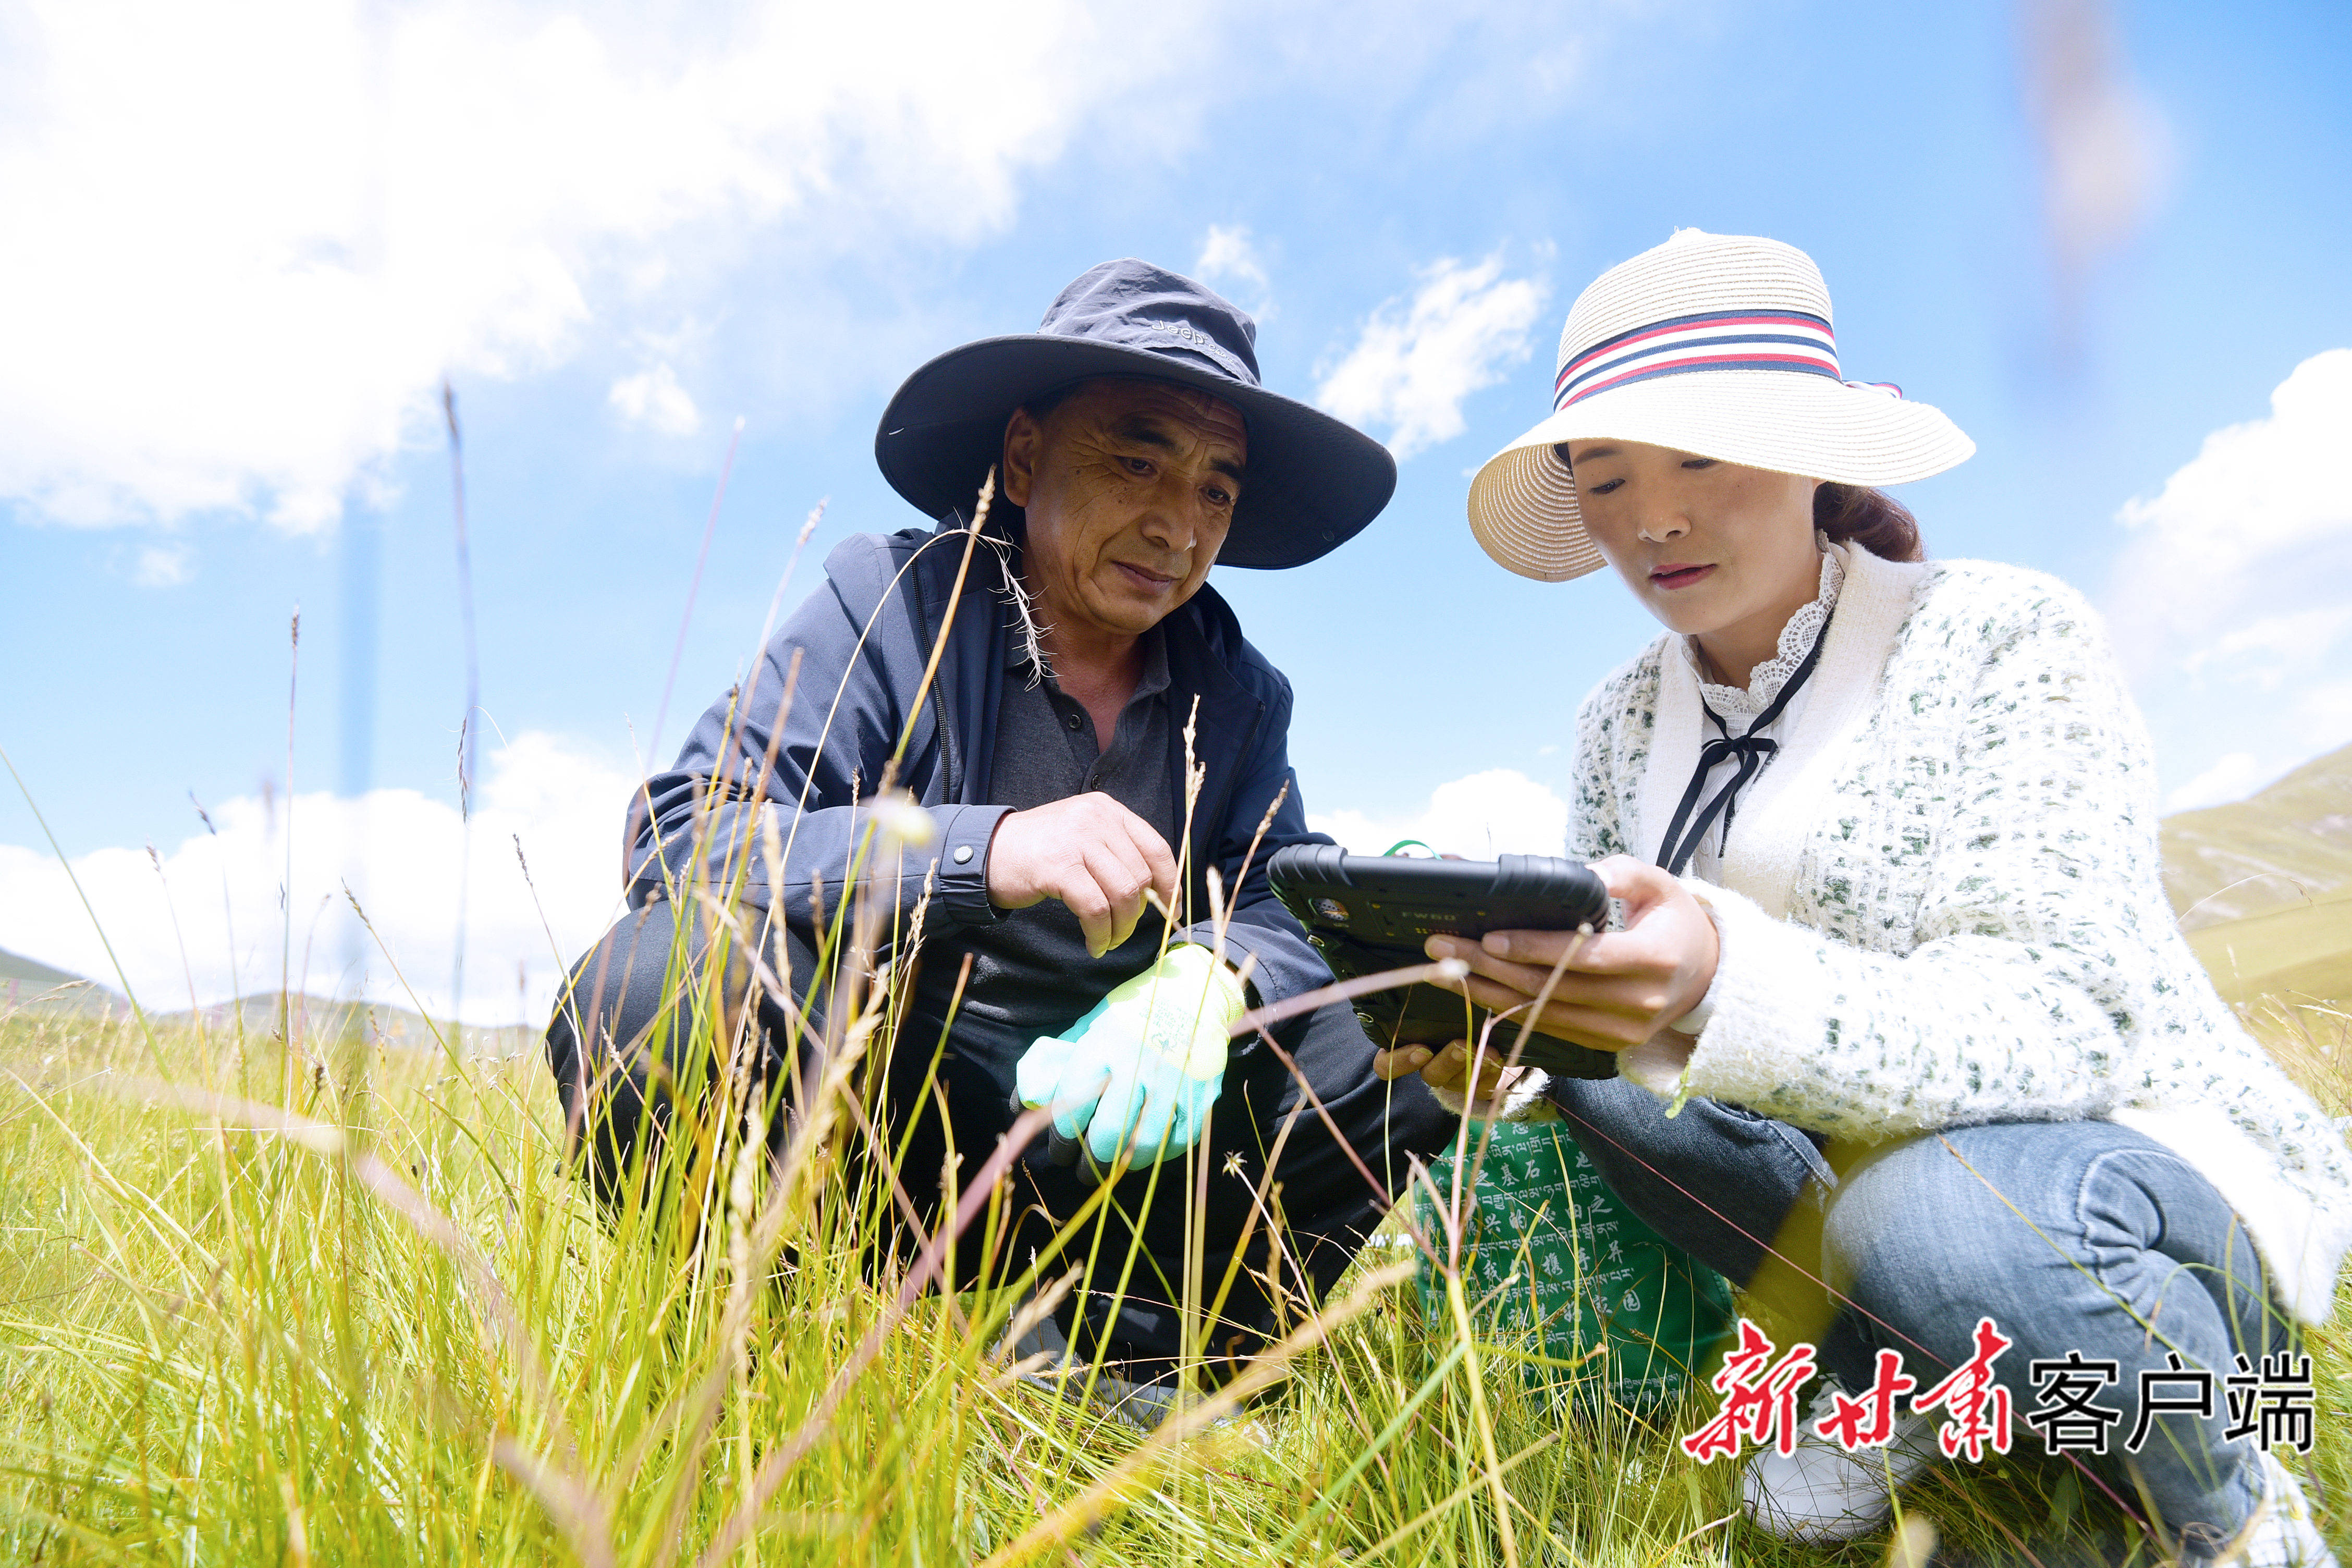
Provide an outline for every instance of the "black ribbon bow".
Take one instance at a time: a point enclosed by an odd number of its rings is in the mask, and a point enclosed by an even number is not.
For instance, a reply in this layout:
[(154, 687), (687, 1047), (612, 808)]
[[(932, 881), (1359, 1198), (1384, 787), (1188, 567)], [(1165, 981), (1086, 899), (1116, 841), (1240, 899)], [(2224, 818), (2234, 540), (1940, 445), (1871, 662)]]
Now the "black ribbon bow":
[[(1819, 661), (1828, 631), (1826, 623), (1806, 655), (1769, 706), (1750, 723), (1743, 736), (1732, 737), (1722, 717), (1702, 700), (1702, 709), (1722, 736), (1703, 745), (1697, 767), (1668, 827), (1655, 863), (1674, 876), (1680, 876), (1708, 831), (1721, 816), (1727, 833), (1734, 799), (1780, 748), (1777, 741), (1758, 733), (1777, 721), (1794, 694), (1804, 685)], [(1684, 831), (1710, 773), (1720, 763), (1736, 758), (1738, 769)]]

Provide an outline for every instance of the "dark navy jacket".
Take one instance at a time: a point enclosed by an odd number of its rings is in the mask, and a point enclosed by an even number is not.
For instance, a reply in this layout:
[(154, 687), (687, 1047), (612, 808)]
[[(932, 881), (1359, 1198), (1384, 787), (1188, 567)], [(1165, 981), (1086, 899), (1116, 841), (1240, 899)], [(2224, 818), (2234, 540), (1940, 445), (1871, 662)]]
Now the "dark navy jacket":
[[(632, 908), (697, 876), (716, 893), (742, 878), (744, 904), (778, 909), (803, 941), (811, 938), (813, 877), (827, 921), (838, 910), (845, 871), (869, 823), (861, 803), (873, 795), (903, 728), (944, 615), (967, 537), (959, 518), (937, 530), (850, 537), (827, 558), (827, 583), (808, 596), (765, 648), (752, 679), (709, 708), (687, 741), (673, 770), (648, 780), (651, 822), (638, 801), (628, 851)], [(1233, 911), (1223, 944), (1231, 963), (1255, 954), (1250, 981), (1266, 1004), (1329, 984), (1328, 970), (1270, 889), (1264, 865), (1279, 847), (1331, 841), (1308, 830), (1286, 751), (1292, 697), (1287, 680), (1244, 639), (1231, 608), (1206, 585), (1164, 621), (1176, 741), (1167, 764), (1183, 800), (1181, 732), (1195, 693), (1200, 698), (1194, 754), (1206, 774), (1192, 816), (1184, 938), (1212, 943), (1205, 868), (1216, 866)], [(898, 908), (911, 911), (930, 874), (929, 931), (996, 921), (985, 889), (986, 848), (1005, 806), (985, 804), (1012, 612), (1004, 584), (1011, 544), (978, 547), (937, 676), (897, 777), (932, 815), (938, 833), (901, 874)], [(791, 838), (780, 889), (771, 887), (755, 813), (773, 811), (778, 837)], [(1244, 879), (1240, 869), (1269, 805), (1290, 785)], [(793, 701), (776, 729), (794, 652), (801, 659)]]

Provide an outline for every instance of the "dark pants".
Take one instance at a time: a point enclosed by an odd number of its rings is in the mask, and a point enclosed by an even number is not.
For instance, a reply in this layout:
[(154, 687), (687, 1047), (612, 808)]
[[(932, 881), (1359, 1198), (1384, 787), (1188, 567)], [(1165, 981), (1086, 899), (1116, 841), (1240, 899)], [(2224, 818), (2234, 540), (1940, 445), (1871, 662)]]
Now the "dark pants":
[[(2031, 1371), (2034, 1360), (2113, 1363), (2116, 1380), (2095, 1390), (2095, 1403), (2116, 1414), (2102, 1457), (2086, 1460), (2127, 1499), (2144, 1486), (2167, 1527), (2206, 1552), (2237, 1531), (2261, 1491), (2253, 1442), (2231, 1438), (2223, 1378), (2289, 1343), (2291, 1326), (2271, 1303), (2261, 1262), (2231, 1205), (2185, 1159), (2137, 1131), (2105, 1121), (2009, 1122), (1948, 1130), (1850, 1152), (1754, 1113), (1694, 1098), (1671, 1120), (1657, 1099), (1628, 1082), (1556, 1082), (1553, 1093), (1605, 1181), (1651, 1226), (1752, 1290), (1794, 1335), (1820, 1342), (1819, 1363), (1852, 1393), (1870, 1386), (1877, 1350), (1899, 1351), (1922, 1390), (1969, 1359), (1977, 1320), (1989, 1316), (2013, 1343), (1993, 1365), (2011, 1401), (2014, 1441), (2034, 1453), (2046, 1447), (2029, 1417), (2048, 1404)], [(2192, 1384), (2164, 1379), (2175, 1354), (2189, 1371), (2211, 1374), (2212, 1411), (2202, 1415), (2178, 1409)], [(2158, 1377), (2137, 1452), (2126, 1448), (2140, 1419), (2141, 1373)]]
[[(1071, 1238), (1044, 1272), (1052, 1279), (1094, 1257), (1094, 1268), (1058, 1315), (1074, 1348), (1125, 1365), (1124, 1376), (1157, 1376), (1182, 1349), (1180, 1315), (1193, 1211), (1187, 1187), (1206, 1184), (1198, 1216), (1200, 1308), (1213, 1301), (1248, 1229), (1244, 1256), (1204, 1348), (1227, 1357), (1254, 1352), (1278, 1325), (1277, 1297), (1318, 1297), (1331, 1286), (1405, 1184), (1409, 1156), (1431, 1154), (1449, 1141), (1455, 1121), (1415, 1078), (1387, 1084), (1371, 1073), (1372, 1046), (1347, 1006), (1328, 1006), (1274, 1031), (1297, 1073), (1264, 1045), (1235, 1051), (1206, 1131), (1191, 1156), (1126, 1174), (1092, 1228)], [(714, 1064), (688, 1058), (715, 1033), (695, 1026), (710, 996), (743, 997), (741, 973), (696, 984), (707, 944), (702, 930), (690, 932), (681, 975), (673, 907), (659, 902), (626, 915), (574, 969), (569, 998), (547, 1033), (550, 1059), (585, 1173), (608, 1203), (624, 1198), (638, 1149), (659, 1150), (669, 1120), (688, 1112), (666, 1086), (709, 1083)], [(958, 1182), (973, 1177), (1016, 1118), (1004, 1041), (949, 1042), (933, 1070), (939, 1030), (912, 1019), (883, 1065), (880, 1102), (890, 1136), (908, 1140), (898, 1175), (927, 1230), (943, 1220), (941, 1194), (951, 1151)], [(1050, 1164), (1042, 1134), (1015, 1160), (1011, 1183), (1013, 1233), (987, 1265), (972, 1235), (955, 1252), (954, 1283), (969, 1286), (986, 1269), (1001, 1279), (1024, 1271), (1097, 1188), (1085, 1170)], [(785, 1122), (793, 1109), (791, 1081), (811, 1074), (815, 1050), (788, 1063), (786, 1011), (754, 987), (755, 1012), (742, 1033), (752, 1079), (777, 1088)], [(1270, 1247), (1264, 1215), (1250, 1226), (1255, 1193), (1280, 1217), (1279, 1248)], [(789, 940), (794, 990), (814, 972), (807, 948)], [(877, 1175), (867, 1144), (853, 1139), (863, 1175)], [(1269, 1189), (1265, 1162), (1287, 1126)], [(1301, 1092), (1302, 1077), (1330, 1119), (1328, 1124)], [(913, 1237), (904, 1227), (892, 1240), (903, 1249)], [(717, 1036), (732, 1035), (733, 1008)]]

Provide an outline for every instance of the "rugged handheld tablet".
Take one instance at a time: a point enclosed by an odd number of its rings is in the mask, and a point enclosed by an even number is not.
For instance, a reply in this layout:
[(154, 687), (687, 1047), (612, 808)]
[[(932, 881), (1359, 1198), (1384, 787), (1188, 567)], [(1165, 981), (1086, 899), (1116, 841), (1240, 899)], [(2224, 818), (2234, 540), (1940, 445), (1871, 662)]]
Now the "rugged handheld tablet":
[[(1496, 862), (1350, 855), (1333, 845), (1297, 845), (1277, 851), (1267, 866), (1276, 894), (1300, 921), (1338, 978), (1343, 980), (1426, 963), (1423, 940), (1433, 933), (1475, 938), (1496, 930), (1573, 931), (1585, 924), (1602, 929), (1609, 916), (1609, 897), (1600, 879), (1581, 863), (1549, 857), (1505, 855)], [(1358, 997), (1358, 1016), (1376, 1042), (1385, 1047), (1477, 1038), (1490, 1014), (1452, 993), (1427, 984)], [(1616, 1056), (1529, 1032), (1519, 1060), (1562, 1076), (1600, 1079), (1617, 1076)], [(1520, 1031), (1507, 1019), (1490, 1036), (1490, 1048), (1507, 1053)]]

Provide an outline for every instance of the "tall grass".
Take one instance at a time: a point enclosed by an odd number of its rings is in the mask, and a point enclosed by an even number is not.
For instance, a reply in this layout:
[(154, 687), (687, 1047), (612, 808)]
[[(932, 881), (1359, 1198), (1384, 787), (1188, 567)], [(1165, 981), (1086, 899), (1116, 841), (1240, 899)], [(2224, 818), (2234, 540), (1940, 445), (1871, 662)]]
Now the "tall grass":
[[(1499, 1563), (1491, 1440), (1524, 1563), (1877, 1563), (1876, 1542), (1831, 1552), (1786, 1548), (1738, 1521), (1732, 1468), (1688, 1462), (1664, 1430), (1573, 1414), (1565, 1390), (1469, 1372), (1526, 1346), (1426, 1324), (1408, 1289), (1343, 1281), (1353, 1310), (1238, 1420), (1156, 1440), (1012, 1378), (996, 1352), (1013, 1292), (916, 1295), (869, 1261), (875, 1213), (838, 1180), (810, 1186), (782, 1268), (745, 1227), (744, 1163), (728, 1169), (715, 1231), (646, 1206), (610, 1223), (565, 1169), (563, 1132), (542, 1064), (531, 1058), (445, 1059), (395, 1047), (335, 1061), (334, 1043), (191, 1032), (150, 1037), (133, 1023), (20, 1016), (0, 1023), (0, 1560), (14, 1563)], [(1957, 1561), (2157, 1561), (2159, 1549), (2062, 1469), (2028, 1458), (2029, 1442), (1996, 1467), (1937, 1472), (1906, 1496)], [(2341, 1111), (2352, 1034), (2341, 1014), (2271, 1008), (2274, 1046)], [(2336, 1407), (2352, 1370), (2339, 1331), (2317, 1333), (2322, 1443), (2309, 1468), (2329, 1520), (2351, 1479)]]
[[(1461, 1359), (1427, 1336), (1391, 1279), (1374, 1280), (1281, 1393), (1240, 1422), (1154, 1441), (1013, 1379), (995, 1352), (1014, 1293), (915, 1296), (870, 1263), (874, 1214), (845, 1182), (812, 1188), (782, 1269), (736, 1161), (718, 1235), (668, 1205), (642, 1205), (609, 1224), (564, 1170), (562, 1131), (539, 1062), (377, 1052), (350, 1083), (325, 1058), (264, 1040), (144, 1037), (134, 1027), (16, 1019), (0, 1035), (18, 1070), (0, 1114), (8, 1315), (0, 1346), (0, 1558), (47, 1562), (973, 1562), (1016, 1547), (1095, 1561), (1310, 1561), (1349, 1547), (1465, 1562), (1497, 1560)], [(1559, 1497), (1591, 1454), (1570, 1461), (1556, 1424), (1505, 1390), (1490, 1390), (1523, 1538), (1591, 1530)], [(1696, 1526), (1696, 1492), (1644, 1497), (1608, 1528), (1663, 1546)]]

